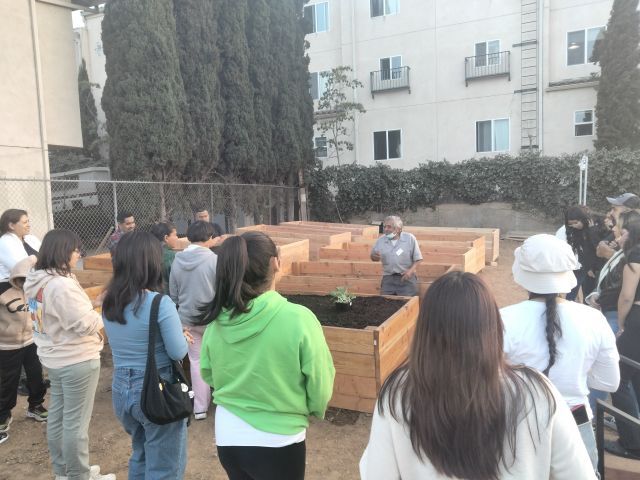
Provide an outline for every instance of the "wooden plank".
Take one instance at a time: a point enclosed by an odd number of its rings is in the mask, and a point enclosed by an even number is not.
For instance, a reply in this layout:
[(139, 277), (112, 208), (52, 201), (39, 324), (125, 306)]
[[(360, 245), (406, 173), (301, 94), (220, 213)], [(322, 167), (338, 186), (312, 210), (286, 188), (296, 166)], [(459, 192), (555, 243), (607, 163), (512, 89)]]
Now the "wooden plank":
[(379, 375), (381, 385), (385, 380), (394, 370), (405, 362), (408, 356), (415, 329), (415, 323), (403, 331), (401, 335), (396, 338), (392, 346), (383, 351), (380, 351), (380, 366)]
[(373, 413), (375, 406), (376, 399), (364, 398), (356, 396), (343, 395), (335, 391), (329, 403), (330, 407), (340, 408), (368, 413)]
[(336, 374), (334, 384), (334, 395), (336, 394), (352, 396), (363, 398), (376, 399), (378, 391), (375, 377), (362, 377), (337, 373)]
[(357, 225), (349, 224), (330, 223), (318, 222), (282, 222), (277, 226), (288, 228), (306, 229), (310, 231), (315, 230), (320, 230), (342, 232), (348, 231), (354, 235), (362, 236), (366, 238), (377, 238), (379, 234), (379, 230), (378, 226)]
[(331, 351), (351, 352), (360, 354), (373, 355), (374, 351), (374, 336), (372, 331), (328, 326), (323, 326), (323, 331), (328, 345)]
[(112, 271), (88, 270), (73, 270), (74, 275), (83, 288), (104, 285), (108, 283), (111, 279), (112, 275)]
[(336, 351), (331, 351), (336, 371), (343, 374), (350, 375), (375, 378), (375, 371), (373, 355), (366, 355), (362, 354)]
[(109, 253), (99, 254), (101, 255), (90, 256), (83, 259), (83, 268), (89, 270), (112, 271), (112, 264), (111, 257)]
[(394, 337), (400, 335), (407, 327), (407, 325), (414, 324), (417, 320), (419, 309), (419, 297), (412, 297), (388, 319), (385, 322), (378, 326), (378, 338), (379, 348), (384, 351), (385, 345), (391, 342)]
[[(380, 279), (383, 272), (382, 264), (380, 262), (352, 261), (310, 261), (295, 263), (292, 270), (295, 275), (337, 276), (349, 276)], [(417, 266), (417, 274), (420, 281), (429, 281), (438, 277), (449, 271), (450, 266), (444, 265), (435, 265), (422, 262)]]

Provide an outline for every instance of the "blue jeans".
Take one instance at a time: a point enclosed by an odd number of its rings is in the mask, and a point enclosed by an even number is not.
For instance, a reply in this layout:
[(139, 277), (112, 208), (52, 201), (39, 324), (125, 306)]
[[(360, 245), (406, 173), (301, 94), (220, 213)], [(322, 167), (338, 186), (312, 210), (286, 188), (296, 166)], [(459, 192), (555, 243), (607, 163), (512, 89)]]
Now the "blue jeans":
[[(147, 419), (140, 408), (140, 401), (145, 371), (125, 368), (115, 368), (113, 373), (112, 392), (112, 398), (114, 411), (125, 430), (132, 438), (132, 453), (129, 463), (129, 480), (139, 479), (168, 480), (175, 480), (183, 478), (186, 465), (187, 453), (187, 419), (182, 420), (165, 425), (157, 425)], [(159, 369), (160, 376), (168, 378), (171, 366)]]
[[(598, 399), (605, 401), (610, 393), (606, 392), (595, 389), (591, 389), (589, 395), (589, 401), (591, 409), (595, 416), (596, 410), (596, 405)], [(618, 314), (617, 310), (602, 312), (609, 324), (614, 334), (617, 334), (618, 330)]]

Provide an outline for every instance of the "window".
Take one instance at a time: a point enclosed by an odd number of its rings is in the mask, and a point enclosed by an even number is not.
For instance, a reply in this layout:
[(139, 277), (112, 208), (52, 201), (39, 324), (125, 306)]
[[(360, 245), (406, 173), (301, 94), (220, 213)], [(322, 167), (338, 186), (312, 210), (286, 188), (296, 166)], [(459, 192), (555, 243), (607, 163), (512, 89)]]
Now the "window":
[(382, 131), (374, 132), (374, 160), (384, 160), (401, 158), (401, 130), (389, 130), (387, 131)]
[(476, 152), (496, 152), (509, 150), (509, 119), (495, 119), (497, 120), (476, 121)]
[(574, 136), (593, 136), (593, 110), (589, 109), (590, 110), (576, 111), (574, 114)]
[(398, 79), (402, 77), (402, 56), (394, 56), (380, 59), (381, 80)]
[(394, 14), (397, 14), (399, 10), (399, 0), (370, 0), (371, 13), (371, 17), (375, 17)]
[(567, 64), (568, 66), (590, 63), (595, 43), (603, 27), (596, 27), (588, 29), (568, 32), (567, 37)]
[(499, 54), (500, 48), (500, 44), (499, 40), (494, 40), (490, 41), (475, 44), (475, 67), (483, 67), (489, 65), (495, 65), (500, 63), (500, 58)]
[(326, 136), (314, 137), (314, 146), (315, 154), (317, 158), (325, 158), (328, 156), (327, 145), (327, 141)]
[(324, 71), (322, 72), (314, 72), (310, 73), (310, 93), (313, 100), (319, 100), (325, 92), (326, 88), (326, 77), (321, 74), (326, 73), (331, 73), (328, 71)]
[(305, 6), (303, 11), (303, 15), (305, 20), (305, 33), (311, 33), (324, 32), (328, 31), (329, 23), (329, 11), (328, 2), (324, 2), (311, 5)]

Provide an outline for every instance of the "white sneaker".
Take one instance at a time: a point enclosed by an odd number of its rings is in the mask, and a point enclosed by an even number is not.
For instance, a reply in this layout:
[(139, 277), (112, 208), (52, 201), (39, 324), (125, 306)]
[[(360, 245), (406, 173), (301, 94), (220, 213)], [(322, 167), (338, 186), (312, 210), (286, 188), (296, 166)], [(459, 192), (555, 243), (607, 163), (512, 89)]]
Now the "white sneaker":
[(197, 420), (202, 420), (207, 418), (207, 412), (202, 412), (198, 413), (195, 413), (194, 415), (194, 419)]
[(100, 466), (98, 465), (94, 465), (90, 467), (90, 479), (93, 480), (116, 480), (116, 475), (114, 474), (100, 474)]
[[(100, 465), (91, 465), (90, 468), (90, 480), (116, 480), (115, 474), (100, 475)], [(55, 480), (68, 480), (68, 476), (60, 476), (56, 475)]]

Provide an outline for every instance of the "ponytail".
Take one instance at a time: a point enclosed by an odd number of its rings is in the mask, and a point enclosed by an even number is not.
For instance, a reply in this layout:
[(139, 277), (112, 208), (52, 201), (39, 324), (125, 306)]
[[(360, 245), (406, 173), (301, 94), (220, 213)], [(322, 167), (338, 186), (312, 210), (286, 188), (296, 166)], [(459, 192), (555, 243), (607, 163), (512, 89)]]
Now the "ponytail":
[(529, 297), (530, 299), (539, 298), (544, 298), (546, 307), (545, 311), (546, 321), (545, 331), (549, 352), (549, 362), (543, 374), (548, 377), (549, 371), (555, 363), (558, 354), (556, 342), (556, 339), (562, 337), (562, 331), (557, 310), (557, 294), (543, 294), (545, 295), (531, 293)]
[(277, 248), (271, 238), (260, 232), (250, 231), (238, 236), (231, 236), (224, 241), (219, 249), (215, 283), (215, 298), (202, 309), (202, 314), (199, 324), (206, 325), (212, 322), (222, 313), (223, 309), (232, 310), (232, 316), (250, 311), (249, 303), (255, 298), (264, 292), (271, 283), (274, 273), (270, 269), (270, 258), (278, 256)]

